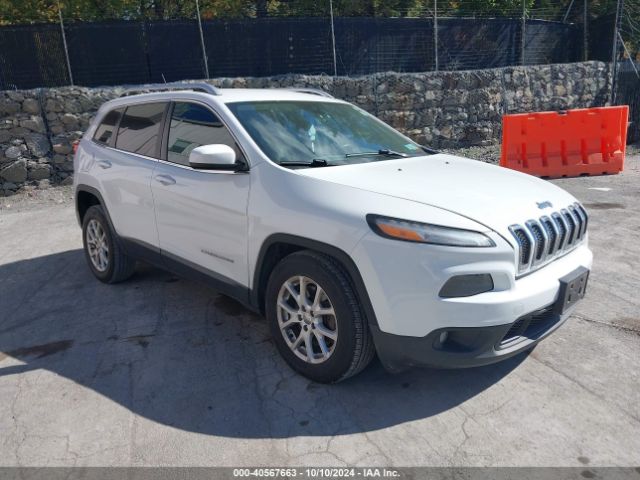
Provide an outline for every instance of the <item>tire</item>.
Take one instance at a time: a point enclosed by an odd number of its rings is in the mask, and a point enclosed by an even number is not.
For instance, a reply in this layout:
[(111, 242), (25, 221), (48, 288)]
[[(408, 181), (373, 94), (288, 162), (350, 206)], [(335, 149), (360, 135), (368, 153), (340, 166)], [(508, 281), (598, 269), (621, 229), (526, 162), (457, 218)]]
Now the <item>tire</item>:
[[(102, 206), (96, 205), (90, 207), (84, 215), (82, 228), (84, 252), (87, 263), (94, 276), (104, 283), (111, 284), (121, 282), (131, 277), (135, 271), (136, 261), (124, 253), (123, 249), (105, 214)], [(95, 245), (106, 245), (106, 254), (102, 256), (98, 254), (96, 259), (95, 252), (100, 249)]]
[[(369, 364), (375, 353), (373, 341), (364, 312), (359, 302), (349, 277), (339, 263), (331, 257), (311, 251), (300, 251), (287, 256), (276, 266), (271, 274), (266, 288), (265, 305), (266, 316), (277, 348), (287, 363), (296, 371), (315, 382), (324, 383), (336, 383), (357, 374)], [(304, 311), (299, 304), (301, 300), (301, 282), (305, 290)], [(311, 356), (308, 353), (306, 337), (310, 338)]]

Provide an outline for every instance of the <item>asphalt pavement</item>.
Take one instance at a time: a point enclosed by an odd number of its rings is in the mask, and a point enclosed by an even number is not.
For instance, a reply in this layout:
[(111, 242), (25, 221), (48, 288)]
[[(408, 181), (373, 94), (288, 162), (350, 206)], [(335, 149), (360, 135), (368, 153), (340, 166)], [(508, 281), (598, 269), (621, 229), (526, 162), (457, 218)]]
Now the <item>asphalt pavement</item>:
[(264, 320), (204, 286), (144, 265), (130, 281), (111, 287), (92, 278), (81, 251), (81, 238), (68, 189), (0, 199), (0, 466), (143, 466), (147, 465), (204, 466), (296, 465), (479, 466), (640, 466), (640, 156), (634, 156), (622, 175), (555, 180), (579, 199), (590, 213), (590, 242), (596, 256), (587, 296), (567, 323), (532, 352), (489, 367), (445, 371), (418, 369), (398, 375), (387, 374), (378, 362), (347, 382), (330, 386), (312, 383), (291, 371), (276, 352)]

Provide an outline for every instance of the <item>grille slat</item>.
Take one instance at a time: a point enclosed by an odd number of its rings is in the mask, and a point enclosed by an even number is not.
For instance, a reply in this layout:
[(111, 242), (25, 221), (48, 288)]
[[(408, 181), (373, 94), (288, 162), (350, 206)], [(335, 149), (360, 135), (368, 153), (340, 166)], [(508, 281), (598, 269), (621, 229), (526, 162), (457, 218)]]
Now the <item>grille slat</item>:
[(576, 225), (576, 231), (575, 236), (576, 240), (577, 240), (581, 239), (582, 235), (582, 231), (583, 223), (581, 216), (578, 214), (576, 209), (573, 205), (569, 207), (569, 212), (570, 214), (573, 218)]
[(586, 214), (583, 209), (580, 205), (576, 205), (574, 212), (575, 216), (579, 218), (581, 226), (580, 233), (580, 238), (584, 237), (586, 233), (586, 227), (587, 221)]
[(516, 240), (518, 251), (518, 273), (521, 275), (543, 265), (576, 247), (586, 236), (588, 217), (586, 211), (578, 202), (558, 211), (554, 212), (549, 216), (543, 216), (538, 219), (529, 220), (523, 225), (516, 224), (509, 227), (509, 229)]
[(568, 232), (567, 245), (573, 245), (576, 238), (575, 239), (576, 226), (575, 221), (570, 213), (565, 209), (561, 210), (563, 217), (565, 220), (568, 228)]
[(546, 231), (549, 242), (549, 246), (547, 250), (547, 255), (549, 256), (554, 254), (557, 248), (558, 234), (557, 230), (552, 221), (547, 217), (541, 217), (541, 223), (543, 227)]
[(566, 223), (558, 212), (552, 213), (552, 217), (558, 229), (559, 233), (558, 252), (564, 249), (566, 245), (567, 231)]
[(546, 244), (544, 236), (541, 227), (534, 221), (530, 221), (527, 225), (534, 238), (535, 250), (535, 255), (534, 260), (538, 261), (542, 260)]
[(586, 233), (588, 224), (588, 215), (586, 211), (582, 205), (578, 204), (577, 205), (577, 209), (581, 214), (583, 218), (584, 222), (583, 229), (582, 237), (583, 235), (583, 238)]
[(514, 229), (513, 233), (520, 246), (520, 264), (527, 265), (529, 260), (532, 246), (529, 240), (529, 238), (526, 234), (523, 228), (519, 228), (515, 230)]

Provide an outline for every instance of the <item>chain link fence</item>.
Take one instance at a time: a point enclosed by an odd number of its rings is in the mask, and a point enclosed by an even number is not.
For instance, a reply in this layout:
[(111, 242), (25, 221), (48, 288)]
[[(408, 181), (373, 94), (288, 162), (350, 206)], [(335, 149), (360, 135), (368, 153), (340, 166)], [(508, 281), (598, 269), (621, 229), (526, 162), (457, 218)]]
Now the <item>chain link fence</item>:
[(628, 143), (640, 141), (640, 0), (620, 0), (615, 15), (616, 29), (616, 42), (613, 49), (614, 83), (612, 103), (619, 105), (630, 105), (630, 120), (628, 132)]
[[(537, 7), (542, 2), (531, 0), (506, 0), (491, 2), (464, 0), (312, 1), (239, 0), (232, 2), (186, 0), (179, 2), (148, 2), (158, 8), (143, 11), (139, 2), (106, 2), (102, 11), (93, 13), (80, 10), (80, 2), (59, 3), (43, 17), (34, 16), (30, 20), (47, 23), (0, 25), (0, 89), (47, 87), (67, 85), (99, 86), (163, 82), (185, 79), (237, 76), (269, 76), (291, 73), (353, 76), (381, 72), (418, 72), (444, 70), (464, 70), (507, 66), (572, 62), (588, 59), (610, 59), (613, 35), (609, 33), (592, 44), (588, 40), (589, 28), (601, 31), (613, 28), (614, 20), (594, 22), (589, 0), (568, 0)], [(0, 18), (0, 23), (16, 23), (21, 10), (17, 7)], [(106, 6), (120, 5), (109, 10)]]

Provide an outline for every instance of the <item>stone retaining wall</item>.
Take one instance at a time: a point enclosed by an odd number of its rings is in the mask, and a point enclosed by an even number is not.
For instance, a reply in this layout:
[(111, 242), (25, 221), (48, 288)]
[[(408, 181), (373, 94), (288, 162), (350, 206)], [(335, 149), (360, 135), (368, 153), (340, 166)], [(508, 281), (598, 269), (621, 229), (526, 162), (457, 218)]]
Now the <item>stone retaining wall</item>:
[[(330, 92), (335, 96), (357, 104), (422, 143), (441, 148), (453, 148), (496, 143), (500, 141), (502, 113), (568, 109), (604, 105), (609, 100), (611, 81), (608, 64), (598, 62), (579, 63), (455, 72), (402, 73), (384, 73), (358, 77), (342, 77), (291, 75), (263, 78), (227, 78), (212, 80), (215, 85), (232, 88), (316, 87)], [(52, 184), (70, 184), (73, 171), (71, 143), (80, 137), (101, 103), (121, 95), (121, 87), (104, 88), (61, 87), (61, 88), (0, 92), (0, 195), (10, 195), (22, 189), (45, 188)]]

